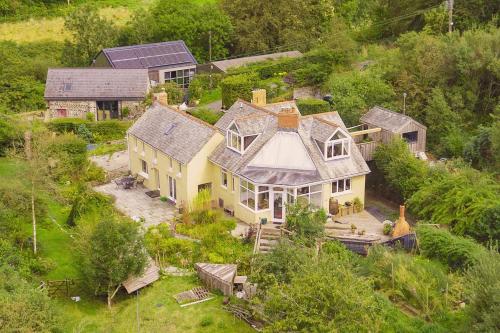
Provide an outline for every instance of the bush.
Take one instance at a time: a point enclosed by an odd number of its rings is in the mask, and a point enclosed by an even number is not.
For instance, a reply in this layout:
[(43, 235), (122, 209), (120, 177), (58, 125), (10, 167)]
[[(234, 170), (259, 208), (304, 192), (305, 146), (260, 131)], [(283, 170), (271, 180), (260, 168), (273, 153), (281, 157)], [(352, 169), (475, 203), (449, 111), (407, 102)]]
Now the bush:
[(162, 268), (171, 265), (186, 267), (192, 265), (195, 260), (194, 254), (197, 253), (196, 248), (198, 244), (188, 240), (174, 238), (167, 224), (162, 224), (150, 227), (146, 233), (145, 238), (145, 246), (149, 253)]
[(212, 125), (213, 125), (221, 118), (222, 114), (221, 112), (216, 112), (207, 108), (201, 107), (201, 108), (194, 109), (196, 110), (190, 112), (190, 114), (197, 118), (198, 118)]
[(470, 321), (469, 323), (471, 331), (480, 332), (497, 332), (500, 327), (500, 318), (498, 315), (500, 312), (500, 254), (492, 252), (480, 257), (476, 264), (470, 267), (466, 274), (466, 278), (468, 282), (466, 293), (470, 302), (466, 308)]
[(417, 234), (419, 241), (419, 247), (421, 254), (429, 258), (437, 260), (447, 265), (453, 269), (464, 269), (474, 264), (479, 258), (487, 253), (484, 247), (471, 240), (461, 237), (453, 235), (447, 231), (428, 226), (417, 226)]
[(199, 100), (203, 95), (207, 91), (218, 87), (223, 77), (222, 74), (214, 73), (211, 78), (212, 84), (210, 88), (210, 74), (201, 73), (196, 75), (190, 83), (188, 90), (189, 100)]
[(159, 84), (152, 88), (150, 93), (148, 97), (148, 102), (145, 104), (151, 104), (152, 96), (153, 93), (158, 93), (164, 91), (167, 93), (167, 98), (168, 104), (182, 104), (184, 97), (184, 91), (177, 83), (171, 82), (167, 82), (162, 84)]
[(106, 120), (104, 121), (93, 122), (87, 124), (94, 137), (96, 142), (103, 142), (107, 141), (124, 139), (127, 130), (133, 123), (129, 121), (113, 120)]
[(222, 99), (222, 106), (227, 109), (233, 105), (237, 100), (239, 98), (247, 101), (251, 101), (252, 93), (252, 89), (253, 89), (257, 79), (255, 75), (251, 74), (240, 74), (226, 77), (221, 81)]
[(49, 141), (46, 149), (47, 151), (47, 156), (55, 161), (54, 165), (51, 170), (53, 175), (56, 179), (60, 179), (63, 177), (75, 177), (82, 176), (81, 170), (86, 166), (87, 160), (87, 145), (85, 141), (73, 134), (67, 134), (59, 135)]
[(323, 100), (311, 98), (306, 98), (308, 99), (301, 99), (297, 100), (297, 106), (299, 110), (302, 115), (306, 115), (322, 113), (330, 111), (330, 107), (329, 103)]
[(305, 205), (297, 202), (296, 204), (287, 206), (286, 226), (289, 230), (294, 232), (296, 236), (305, 240), (307, 245), (314, 245), (317, 238), (322, 236), (324, 232), (324, 228), (327, 218), (326, 212), (322, 209), (314, 210), (309, 205)]
[(62, 134), (63, 133), (71, 132), (73, 133), (77, 133), (78, 129), (79, 126), (83, 124), (87, 124), (87, 121), (83, 119), (79, 118), (56, 118), (58, 119), (54, 119), (47, 123), (47, 127), (52, 131)]
[(19, 146), (21, 145), (23, 137), (22, 129), (13, 119), (5, 115), (0, 114), (0, 156), (4, 156), (8, 148)]
[(80, 124), (82, 125), (79, 125), (76, 133), (77, 135), (88, 143), (90, 143), (94, 142), (94, 139), (92, 134), (85, 124)]

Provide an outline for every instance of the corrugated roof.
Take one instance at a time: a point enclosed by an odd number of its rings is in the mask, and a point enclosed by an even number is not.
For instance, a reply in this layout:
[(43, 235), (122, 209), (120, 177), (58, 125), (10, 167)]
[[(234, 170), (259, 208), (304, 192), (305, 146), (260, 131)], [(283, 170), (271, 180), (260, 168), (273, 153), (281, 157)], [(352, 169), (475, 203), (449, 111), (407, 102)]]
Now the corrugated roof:
[(114, 68), (148, 68), (168, 66), (179, 66), (196, 65), (197, 62), (183, 41), (172, 41), (156, 43), (127, 46), (103, 49), (102, 51)]
[(375, 126), (396, 133), (404, 127), (410, 122), (414, 122), (426, 129), (426, 127), (412, 118), (406, 115), (401, 114), (379, 106), (375, 106), (360, 118), (361, 122)]
[(218, 68), (223, 72), (227, 72), (228, 69), (240, 67), (247, 64), (269, 60), (275, 60), (281, 58), (296, 58), (302, 56), (302, 53), (298, 51), (288, 51), (286, 52), (280, 52), (276, 53), (253, 56), (237, 58), (218, 61), (212, 62), (213, 65)]
[[(238, 100), (215, 125), (220, 130), (225, 134), (225, 132), (233, 120), (243, 115), (259, 115), (268, 119), (262, 132), (246, 152), (242, 155), (226, 147), (225, 141), (218, 146), (209, 158), (214, 163), (237, 174), (257, 183), (294, 186), (369, 173), (370, 171), (366, 163), (354, 142), (351, 140), (351, 153), (349, 157), (328, 161), (324, 160), (312, 136), (313, 123), (318, 122), (330, 128), (325, 129), (325, 133), (332, 133), (339, 127), (348, 132), (338, 113), (332, 112), (300, 117), (300, 124), (297, 133), (301, 140), (294, 143), (303, 145), (300, 149), (306, 151), (315, 166), (314, 170), (306, 170), (299, 168), (293, 162), (286, 165), (276, 162), (275, 167), (269, 166), (262, 167), (253, 165), (251, 162), (260, 152), (277, 134), (283, 132), (278, 130), (276, 113), (267, 110), (256, 106), (242, 100)], [(290, 149), (294, 152), (298, 151), (297, 147), (288, 146), (281, 149)]]
[(99, 68), (52, 68), (48, 70), (44, 96), (46, 100), (89, 99), (113, 99), (124, 100), (128, 99), (139, 100), (144, 98), (148, 90), (149, 82), (147, 70), (143, 69), (121, 69)]
[(215, 128), (208, 124), (200, 120), (181, 111), (174, 110), (168, 107), (163, 106), (158, 103), (154, 103), (132, 126), (128, 131), (129, 134), (134, 136), (175, 159), (183, 164), (188, 163), (217, 132)]

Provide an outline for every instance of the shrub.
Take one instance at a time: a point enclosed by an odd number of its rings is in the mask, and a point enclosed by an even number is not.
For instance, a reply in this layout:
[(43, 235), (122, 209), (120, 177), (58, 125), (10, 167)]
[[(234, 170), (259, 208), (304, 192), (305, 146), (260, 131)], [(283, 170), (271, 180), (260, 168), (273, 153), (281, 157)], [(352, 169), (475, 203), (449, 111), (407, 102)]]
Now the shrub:
[(238, 98), (248, 101), (250, 101), (252, 96), (252, 90), (254, 87), (256, 80), (257, 79), (255, 75), (247, 74), (240, 74), (226, 77), (221, 82), (222, 98), (222, 102), (223, 108), (229, 108), (235, 103)]
[(12, 118), (5, 115), (0, 114), (0, 156), (5, 156), (6, 150), (10, 147), (17, 146), (21, 145), (23, 135), (21, 127)]
[(194, 109), (196, 110), (190, 112), (190, 114), (197, 118), (198, 118), (212, 125), (213, 125), (221, 118), (222, 114), (222, 113), (211, 110), (210, 109), (201, 107), (201, 108)]
[(47, 123), (47, 127), (52, 131), (59, 133), (65, 133), (69, 132), (76, 133), (80, 125), (88, 123), (87, 122), (87, 121), (83, 119), (77, 118), (56, 118), (58, 119), (54, 119)]
[(150, 93), (148, 97), (148, 102), (145, 104), (151, 104), (152, 94), (164, 91), (167, 93), (168, 104), (182, 104), (184, 96), (184, 91), (177, 83), (171, 82), (167, 82), (162, 84), (159, 84), (152, 88)]
[(324, 226), (326, 222), (327, 218), (326, 212), (322, 209), (314, 210), (308, 205), (297, 203), (296, 204), (287, 206), (286, 225), (289, 230), (294, 232), (297, 237), (304, 238), (308, 245), (314, 245), (316, 238), (321, 237), (324, 231)]
[(77, 129), (77, 130), (76, 134), (81, 138), (87, 142), (90, 143), (94, 142), (94, 139), (92, 134), (85, 124), (80, 124)]
[(473, 241), (465, 238), (453, 235), (447, 231), (428, 226), (419, 226), (417, 229), (417, 233), (419, 241), (419, 247), (421, 254), (429, 258), (435, 259), (445, 264), (454, 269), (464, 269), (474, 264), (479, 258), (481, 256), (486, 254), (485, 248)]
[(330, 111), (330, 107), (329, 103), (323, 100), (312, 98), (309, 98), (305, 99), (301, 99), (297, 100), (297, 106), (299, 110), (302, 115), (307, 115), (320, 113), (329, 112)]
[[(205, 92), (211, 89), (218, 87), (223, 77), (222, 74), (214, 73), (211, 76), (211, 80), (209, 74), (201, 73), (196, 75), (190, 83), (188, 90), (189, 98), (191, 100), (199, 100)], [(210, 87), (210, 79), (212, 83)]]
[(492, 252), (485, 255), (481, 256), (475, 264), (469, 268), (466, 274), (466, 278), (468, 282), (466, 293), (469, 299), (469, 303), (466, 309), (470, 319), (469, 323), (471, 331), (480, 332), (496, 332), (500, 327), (500, 318), (497, 313), (500, 313), (500, 254)]
[(104, 121), (93, 122), (87, 124), (94, 137), (96, 142), (103, 142), (113, 140), (119, 140), (124, 138), (128, 129), (133, 123), (129, 121), (111, 120), (106, 120)]
[(386, 235), (390, 235), (392, 231), (392, 227), (391, 225), (387, 223), (388, 224), (384, 224), (383, 229), (383, 234)]

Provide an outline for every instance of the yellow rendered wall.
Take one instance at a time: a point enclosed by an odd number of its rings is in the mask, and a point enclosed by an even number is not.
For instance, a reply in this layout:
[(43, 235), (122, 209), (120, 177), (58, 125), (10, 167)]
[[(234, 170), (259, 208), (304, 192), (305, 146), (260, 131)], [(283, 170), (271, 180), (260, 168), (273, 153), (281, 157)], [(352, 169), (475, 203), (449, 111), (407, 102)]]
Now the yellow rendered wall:
[(329, 204), (329, 198), (332, 197), (336, 198), (338, 200), (339, 204), (343, 204), (347, 201), (353, 201), (356, 197), (360, 199), (363, 205), (365, 200), (365, 175), (360, 176), (352, 177), (351, 182), (351, 191), (347, 193), (343, 194), (338, 194), (332, 195), (331, 188), (332, 190), (332, 186), (331, 182), (323, 185), (323, 190), (325, 195), (323, 197), (323, 206), (328, 212)]

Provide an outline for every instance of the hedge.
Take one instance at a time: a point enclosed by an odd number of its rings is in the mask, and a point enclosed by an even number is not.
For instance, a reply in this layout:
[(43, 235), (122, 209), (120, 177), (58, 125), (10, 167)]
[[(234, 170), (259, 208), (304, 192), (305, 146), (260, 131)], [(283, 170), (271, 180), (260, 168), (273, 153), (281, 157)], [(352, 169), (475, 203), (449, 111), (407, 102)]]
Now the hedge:
[(464, 269), (473, 264), (478, 260), (480, 256), (485, 255), (487, 252), (485, 248), (474, 241), (463, 237), (455, 236), (446, 230), (438, 229), (434, 227), (426, 226), (418, 226), (416, 230), (419, 242), (420, 253), (429, 258), (438, 260), (454, 269)]
[(221, 81), (222, 100), (222, 104), (225, 109), (230, 107), (235, 103), (238, 98), (248, 101), (250, 101), (252, 96), (252, 90), (257, 79), (256, 75), (244, 74), (234, 75), (227, 77)]
[(78, 134), (82, 132), (81, 125), (83, 125), (90, 130), (96, 142), (124, 139), (127, 129), (131, 126), (132, 122), (128, 121), (113, 120), (109, 120), (93, 122), (78, 118), (58, 118), (60, 119), (55, 119), (47, 123), (47, 127), (52, 131), (59, 133), (71, 133)]
[[(203, 96), (204, 92), (210, 90), (210, 75), (202, 73), (203, 74), (197, 74), (194, 78), (190, 83), (188, 90), (189, 100), (198, 100)], [(224, 75), (215, 72), (212, 76), (212, 89), (218, 87)]]
[(329, 112), (330, 110), (330, 106), (328, 102), (323, 100), (311, 98), (307, 98), (309, 99), (299, 99), (296, 103), (299, 110), (302, 115), (307, 115), (320, 113)]

